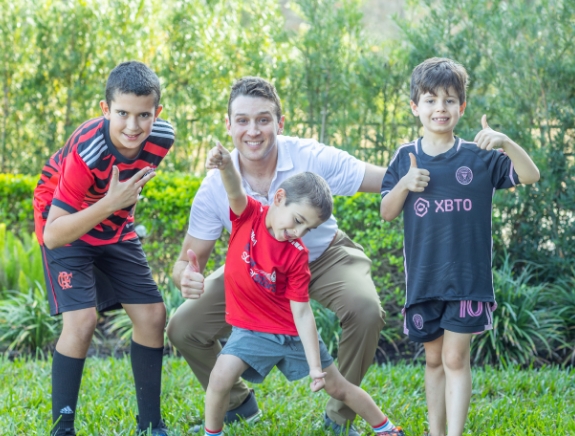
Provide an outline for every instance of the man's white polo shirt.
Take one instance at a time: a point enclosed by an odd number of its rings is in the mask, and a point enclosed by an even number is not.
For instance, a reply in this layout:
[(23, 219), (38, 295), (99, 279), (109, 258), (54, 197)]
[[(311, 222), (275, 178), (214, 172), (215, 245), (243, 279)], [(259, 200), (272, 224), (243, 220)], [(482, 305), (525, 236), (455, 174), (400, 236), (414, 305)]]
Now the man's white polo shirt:
[[(306, 171), (314, 172), (324, 178), (329, 185), (333, 195), (354, 195), (361, 185), (365, 174), (365, 163), (339, 149), (321, 144), (313, 139), (301, 139), (296, 137), (278, 136), (278, 160), (275, 177), (272, 181), (267, 197), (260, 195), (252, 190), (246, 181), (242, 178), (243, 186), (248, 195), (267, 205), (283, 181), (293, 175)], [(219, 238), (224, 227), (231, 232), (231, 223), (229, 217), (229, 202), (218, 170), (211, 170), (203, 181), (192, 203), (188, 232), (190, 236), (204, 240), (215, 240)], [(333, 215), (325, 223), (303, 237), (303, 241), (309, 250), (310, 262), (318, 258), (327, 248), (333, 239), (338, 227)], [(235, 167), (239, 168), (238, 152), (235, 148), (231, 154)]]

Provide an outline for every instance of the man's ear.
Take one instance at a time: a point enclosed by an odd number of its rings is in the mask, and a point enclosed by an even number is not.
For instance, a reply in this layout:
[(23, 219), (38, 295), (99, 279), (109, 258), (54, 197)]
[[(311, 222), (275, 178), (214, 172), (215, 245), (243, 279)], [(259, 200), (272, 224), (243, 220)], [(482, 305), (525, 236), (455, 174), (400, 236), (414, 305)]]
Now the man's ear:
[(110, 109), (106, 101), (105, 100), (101, 100), (100, 102), (100, 106), (103, 114), (105, 118), (109, 120), (110, 118)]
[(283, 200), (285, 200), (286, 196), (286, 192), (285, 191), (283, 188), (279, 188), (274, 195), (274, 205), (276, 206), (280, 206)]
[(228, 115), (226, 114), (225, 118), (225, 122), (228, 135), (231, 136), (231, 123)]

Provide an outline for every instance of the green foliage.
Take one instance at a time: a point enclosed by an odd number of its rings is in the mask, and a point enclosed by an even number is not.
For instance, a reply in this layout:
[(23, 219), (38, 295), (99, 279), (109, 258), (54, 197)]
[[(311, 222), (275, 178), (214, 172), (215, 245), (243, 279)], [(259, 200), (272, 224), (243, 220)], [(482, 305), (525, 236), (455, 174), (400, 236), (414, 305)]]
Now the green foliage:
[(44, 278), (41, 253), (39, 245), (34, 235), (26, 233), (22, 233), (19, 239), (14, 233), (7, 230), (6, 224), (0, 223), (0, 297), (8, 290), (20, 291), (24, 292), (31, 288), (35, 288), (37, 283), (44, 283)]
[(35, 287), (19, 291), (9, 291), (4, 299), (0, 301), (0, 348), (4, 350), (30, 353), (38, 355), (44, 351), (53, 347), (61, 329), (61, 317), (54, 317), (50, 316), (50, 310), (44, 287), (38, 282)]
[(562, 319), (563, 323), (563, 341), (559, 346), (558, 351), (563, 358), (563, 363), (572, 365), (575, 364), (575, 269), (569, 277), (561, 278), (552, 284), (547, 286), (542, 297), (549, 309), (548, 310), (554, 313)]
[[(568, 435), (575, 434), (575, 391), (571, 388), (575, 371), (550, 368), (520, 370), (513, 368), (498, 370), (487, 368), (473, 368), (473, 393), (465, 435)], [(106, 434), (133, 435), (136, 405), (129, 357), (120, 358), (88, 359), (85, 366), (77, 418), (77, 431), (89, 436)], [(326, 434), (320, 424), (327, 399), (325, 392), (312, 394), (309, 389), (309, 378), (289, 383), (278, 370), (273, 370), (263, 384), (254, 385), (258, 403), (263, 413), (261, 422), (253, 426), (240, 424), (232, 428), (235, 436), (294, 435), (318, 436)], [(6, 435), (47, 435), (50, 417), (50, 374), (51, 360), (0, 359), (0, 425)], [(424, 367), (399, 364), (371, 368), (361, 385), (385, 411), (393, 422), (403, 427), (408, 435), (421, 435), (427, 427), (424, 388)], [(174, 436), (188, 435), (192, 425), (203, 419), (205, 393), (191, 372), (185, 360), (180, 358), (165, 358), (162, 380), (162, 414)], [(355, 421), (363, 434), (370, 434), (370, 428), (361, 418)]]
[(24, 175), (0, 174), (0, 223), (4, 223), (12, 232), (17, 233), (21, 230), (29, 232), (32, 232), (34, 228), (33, 219), (33, 209), (32, 204), (33, 192), (39, 177)]
[(474, 338), (472, 345), (472, 360), (477, 363), (485, 363), (504, 366), (513, 365), (527, 366), (536, 363), (540, 363), (555, 359), (554, 351), (557, 346), (563, 343), (563, 322), (557, 311), (552, 309), (552, 300), (545, 298), (545, 284), (532, 285), (533, 268), (529, 266), (525, 268), (518, 274), (514, 273), (513, 266), (507, 255), (501, 269), (494, 271), (494, 283), (495, 295), (498, 306), (493, 318), (493, 329)]

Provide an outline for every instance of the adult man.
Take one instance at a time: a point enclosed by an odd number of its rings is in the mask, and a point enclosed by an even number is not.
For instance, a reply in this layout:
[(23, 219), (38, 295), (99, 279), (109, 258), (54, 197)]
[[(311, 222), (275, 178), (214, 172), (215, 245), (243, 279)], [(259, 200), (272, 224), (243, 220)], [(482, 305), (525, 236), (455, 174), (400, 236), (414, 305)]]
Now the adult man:
[[(379, 193), (385, 169), (362, 162), (342, 151), (320, 144), (314, 140), (281, 136), (285, 120), (281, 112), (281, 104), (274, 86), (258, 77), (245, 77), (233, 84), (229, 100), (226, 125), (235, 147), (231, 157), (240, 171), (244, 188), (248, 194), (264, 204), (270, 201), (281, 182), (290, 176), (305, 171), (315, 172), (326, 179), (334, 195), (353, 195), (358, 191)], [(193, 201), (188, 232), (185, 238), (180, 256), (173, 269), (173, 279), (187, 300), (175, 313), (168, 326), (168, 336), (185, 358), (205, 390), (220, 348), (219, 339), (232, 329), (225, 322), (223, 266), (205, 279), (201, 273), (224, 226), (231, 230), (229, 204), (219, 173), (214, 170), (204, 180)], [(311, 277), (309, 292), (311, 297), (336, 313), (342, 325), (338, 356), (339, 370), (353, 384), (359, 385), (373, 359), (380, 331), (384, 324), (384, 313), (370, 274), (371, 262), (360, 247), (338, 230), (334, 216), (302, 239), (309, 250)], [(239, 378), (231, 393), (226, 421), (258, 419), (260, 413), (254, 395)], [(355, 418), (355, 413), (341, 402), (331, 399), (328, 404), (324, 418), (326, 426), (340, 432)], [(349, 435), (359, 434), (350, 426)]]

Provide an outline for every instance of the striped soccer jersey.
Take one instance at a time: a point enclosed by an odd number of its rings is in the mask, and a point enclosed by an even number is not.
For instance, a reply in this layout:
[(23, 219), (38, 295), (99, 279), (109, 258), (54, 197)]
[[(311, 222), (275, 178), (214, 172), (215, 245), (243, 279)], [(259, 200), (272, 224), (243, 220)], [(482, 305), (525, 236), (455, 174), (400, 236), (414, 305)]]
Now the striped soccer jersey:
[[(170, 123), (159, 119), (154, 123), (152, 132), (142, 145), (139, 154), (133, 159), (129, 159), (120, 154), (112, 143), (109, 134), (109, 121), (102, 116), (85, 122), (73, 133), (64, 146), (51, 156), (43, 168), (40, 179), (34, 192), (34, 213), (36, 234), (39, 242), (43, 244), (43, 231), (50, 208), (52, 204), (72, 213), (88, 208), (107, 194), (114, 164), (119, 168), (119, 182), (125, 181), (147, 165), (155, 169), (166, 155), (173, 144), (175, 138), (173, 129)], [(136, 238), (133, 222), (134, 205), (115, 212), (71, 245), (83, 245), (100, 246)]]
[(495, 302), (492, 279), (492, 252), (491, 217), (493, 196), (496, 189), (508, 188), (518, 184), (518, 177), (509, 158), (503, 152), (481, 150), (473, 143), (457, 138), (453, 147), (446, 152), (436, 156), (430, 156), (423, 152), (420, 138), (399, 148), (392, 159), (382, 183), (382, 199), (410, 169), (410, 152), (416, 156), (418, 168), (427, 169), (430, 173), (430, 182), (423, 192), (409, 192), (403, 207), (404, 225), (404, 254), (406, 285), (406, 307), (428, 300), (442, 300), (446, 301), (469, 300), (489, 302)]

